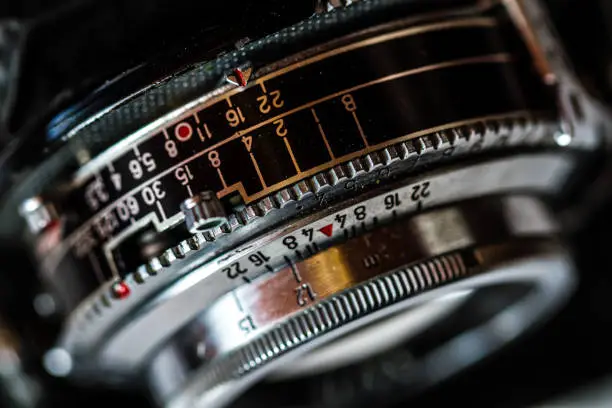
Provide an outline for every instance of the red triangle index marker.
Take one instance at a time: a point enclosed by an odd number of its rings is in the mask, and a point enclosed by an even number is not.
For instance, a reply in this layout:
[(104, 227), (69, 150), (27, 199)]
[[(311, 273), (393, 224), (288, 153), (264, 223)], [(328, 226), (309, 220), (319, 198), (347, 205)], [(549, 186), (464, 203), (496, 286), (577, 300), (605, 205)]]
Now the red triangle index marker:
[(329, 224), (319, 229), (319, 231), (326, 235), (327, 237), (331, 237), (333, 232), (333, 224)]

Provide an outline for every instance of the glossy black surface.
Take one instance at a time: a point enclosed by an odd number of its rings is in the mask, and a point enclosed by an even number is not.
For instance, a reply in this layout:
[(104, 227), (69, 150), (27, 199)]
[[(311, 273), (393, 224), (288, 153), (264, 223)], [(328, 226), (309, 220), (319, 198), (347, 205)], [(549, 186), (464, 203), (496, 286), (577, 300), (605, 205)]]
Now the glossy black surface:
[[(97, 286), (95, 282), (112, 278), (111, 270), (101, 251), (102, 246), (119, 235), (137, 221), (153, 213), (159, 223), (179, 212), (180, 203), (192, 193), (209, 190), (217, 192), (220, 197), (239, 192), (246, 203), (350, 158), (420, 131), (461, 121), (521, 111), (546, 112), (553, 106), (545, 90), (525, 65), (517, 51), (505, 45), (491, 20), (480, 20), (457, 27), (444, 27), (362, 46), (301, 67), (265, 81), (265, 87), (255, 84), (241, 92), (198, 111), (138, 144), (130, 145), (122, 155), (108, 162), (57, 206), (65, 214), (70, 214), (63, 233), (75, 259), (68, 259), (58, 266), (57, 281), (76, 281), (67, 275), (78, 269), (79, 259), (84, 263), (82, 274), (99, 275), (95, 278), (75, 279), (88, 290), (68, 292), (86, 294)], [(120, 274), (130, 273), (138, 264), (123, 256), (115, 259)], [(458, 48), (452, 44), (458, 40), (467, 46)]]
[[(609, 210), (611, 202), (602, 211), (592, 214), (592, 222), (582, 224), (583, 231), (574, 239), (582, 281), (578, 294), (559, 317), (536, 334), (481, 366), (448, 383), (419, 399), (408, 399), (394, 406), (420, 407), (462, 405), (490, 407), (521, 407), (535, 403), (545, 403), (550, 396), (566, 393), (611, 373), (612, 359), (609, 345), (612, 339), (609, 327), (612, 322), (612, 280), (606, 270), (609, 260), (609, 234), (612, 224)], [(154, 31), (167, 38), (180, 25), (181, 19), (167, 21), (162, 32), (157, 24), (150, 24), (148, 29), (139, 33), (139, 25), (126, 23), (120, 35), (106, 35), (116, 28), (115, 24), (100, 25), (95, 40), (112, 45), (101, 47), (92, 46), (92, 37), (78, 34), (92, 24), (87, 19), (108, 19), (109, 12), (104, 10), (120, 9), (119, 2), (105, 1), (70, 2), (70, 7), (97, 3), (97, 10), (103, 12), (66, 14), (68, 2), (25, 0), (0, 2), (0, 16), (7, 19), (22, 18), (32, 22), (41, 17), (45, 18), (37, 40), (28, 43), (29, 62), (21, 81), (30, 88), (42, 90), (42, 94), (20, 93), (26, 101), (15, 111), (21, 125), (24, 121), (28, 130), (37, 129), (32, 123), (41, 108), (46, 111), (48, 101), (58, 101), (50, 106), (52, 113), (82, 98), (88, 91), (101, 85), (108, 77), (107, 63), (116, 68), (111, 76), (133, 65), (134, 61), (125, 61), (120, 55), (135, 56), (124, 52), (142, 49), (139, 59), (146, 59), (148, 50), (159, 49), (159, 41), (152, 41), (145, 48), (142, 41), (125, 41), (130, 38), (142, 38)], [(610, 6), (607, 0), (549, 0), (549, 4), (558, 23), (560, 33), (569, 45), (573, 65), (578, 67), (583, 80), (590, 84), (593, 91), (610, 95), (610, 81), (607, 74), (611, 53), (606, 28), (610, 28)], [(29, 350), (31, 343), (42, 341), (43, 325), (31, 309), (31, 296), (35, 293), (34, 272), (26, 270), (26, 256), (13, 249), (14, 242), (3, 242), (3, 278), (2, 315), (27, 327), (22, 333), (28, 341), (24, 344)], [(82, 387), (43, 377), (46, 390), (40, 406), (55, 407), (96, 405), (112, 406), (151, 407), (151, 402), (144, 397), (99, 386)], [(239, 406), (296, 406), (295, 400), (319, 401), (326, 390), (313, 387), (284, 387), (282, 392), (275, 392), (264, 385)], [(91, 47), (89, 70), (83, 71), (83, 65), (63, 56), (79, 54), (79, 49)], [(224, 2), (228, 9), (237, 10), (241, 16), (253, 15), (253, 9), (240, 7), (248, 2)], [(35, 144), (27, 139), (19, 164), (34, 157)], [(3, 160), (2, 183), (13, 180)], [(2, 127), (3, 141), (26, 135), (7, 132)], [(198, 31), (202, 17), (194, 13), (195, 24), (183, 26)], [(154, 0), (132, 1), (135, 9), (152, 4)], [(362, 400), (357, 392), (354, 396), (352, 407), (360, 407)], [(25, 362), (29, 368), (41, 369), (32, 358)], [(150, 14), (132, 14), (132, 19), (146, 19)], [(270, 17), (285, 17), (288, 9), (280, 13), (270, 13)], [(176, 13), (190, 16), (186, 9), (177, 8)], [(74, 75), (74, 68), (84, 73), (83, 77)], [(163, 19), (168, 15), (157, 13), (154, 18)], [(244, 16), (235, 26), (244, 27)], [(382, 398), (377, 406), (389, 405)], [(206, 8), (216, 2), (201, 2)], [(230, 13), (228, 21), (233, 22), (234, 15)], [(61, 18), (59, 25), (49, 24)], [(58, 40), (56, 33), (65, 32)], [(280, 2), (295, 5), (300, 2)], [(294, 397), (290, 402), (282, 397)], [(259, 6), (264, 2), (250, 2)], [(393, 391), (401, 395), (401, 388)], [(81, 18), (81, 25), (74, 21)]]

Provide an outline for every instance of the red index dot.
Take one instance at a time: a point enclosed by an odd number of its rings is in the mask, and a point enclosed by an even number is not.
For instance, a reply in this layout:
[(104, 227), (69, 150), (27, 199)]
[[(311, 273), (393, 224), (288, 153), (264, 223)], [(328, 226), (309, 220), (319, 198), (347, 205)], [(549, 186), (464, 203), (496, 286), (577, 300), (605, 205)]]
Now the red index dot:
[(124, 282), (117, 282), (112, 285), (111, 290), (113, 297), (117, 298), (118, 299), (123, 299), (129, 296), (131, 292), (131, 291), (128, 285)]
[(319, 229), (320, 232), (324, 234), (328, 237), (331, 237), (333, 232), (333, 224), (329, 224)]
[(192, 128), (189, 123), (181, 122), (176, 126), (175, 130), (175, 134), (177, 138), (181, 141), (187, 141), (191, 137), (193, 132)]

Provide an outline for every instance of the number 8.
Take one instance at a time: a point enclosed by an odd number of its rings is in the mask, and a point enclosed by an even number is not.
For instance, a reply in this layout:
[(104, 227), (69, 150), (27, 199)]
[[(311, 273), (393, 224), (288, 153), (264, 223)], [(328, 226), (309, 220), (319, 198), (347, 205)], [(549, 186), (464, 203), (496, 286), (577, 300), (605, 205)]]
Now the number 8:
[(343, 103), (345, 108), (348, 112), (352, 112), (356, 110), (356, 104), (354, 99), (352, 95), (350, 94), (345, 94), (341, 99), (342, 103)]
[(165, 143), (165, 148), (169, 156), (169, 157), (173, 158), (177, 156), (178, 152), (177, 151), (176, 143), (175, 142), (171, 140), (167, 140)]
[(220, 161), (219, 155), (217, 151), (214, 150), (210, 152), (209, 151), (208, 158), (211, 164), (214, 168), (218, 168), (221, 164), (221, 159)]

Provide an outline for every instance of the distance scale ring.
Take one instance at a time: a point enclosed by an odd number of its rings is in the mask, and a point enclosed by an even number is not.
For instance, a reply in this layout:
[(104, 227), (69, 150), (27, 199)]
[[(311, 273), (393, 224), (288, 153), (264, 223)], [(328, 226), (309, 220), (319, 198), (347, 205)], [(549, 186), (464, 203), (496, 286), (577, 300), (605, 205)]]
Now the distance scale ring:
[[(178, 259), (182, 258), (192, 251), (201, 249), (204, 245), (239, 229), (270, 214), (274, 210), (281, 209), (295, 202), (303, 209), (309, 209), (312, 205), (307, 199), (315, 199), (318, 206), (323, 207), (342, 196), (342, 190), (354, 190), (361, 189), (370, 184), (380, 184), (383, 178), (389, 178), (392, 173), (396, 178), (400, 173), (409, 172), (425, 167), (442, 164), (449, 159), (465, 156), (479, 152), (498, 152), (504, 148), (537, 147), (556, 147), (553, 135), (558, 131), (559, 123), (534, 118), (509, 116), (502, 120), (491, 120), (433, 134), (398, 144), (353, 160), (283, 189), (271, 196), (246, 206), (238, 212), (229, 215), (227, 225), (188, 238), (169, 248), (139, 267), (136, 273), (139, 279), (144, 282), (148, 276), (157, 274)], [(379, 178), (374, 182), (366, 181), (366, 174), (377, 173)], [(365, 181), (363, 187), (356, 187), (361, 180)]]
[[(397, 23), (368, 32), (366, 39), (350, 43), (335, 42), (334, 49), (320, 48), (319, 54), (259, 77), (255, 73), (250, 84), (222, 94), (204, 97), (178, 119), (163, 118), (134, 137), (128, 137), (129, 147), (122, 143), (92, 161), (79, 172), (71, 194), (56, 204), (67, 216), (61, 232), (62, 239), (47, 256), (51, 258), (74, 257), (59, 269), (70, 270), (70, 263), (82, 263), (72, 268), (94, 270), (88, 290), (109, 279), (118, 277), (119, 270), (107, 262), (109, 241), (116, 243), (150, 221), (160, 230), (181, 222), (180, 202), (196, 191), (213, 190), (221, 197), (237, 194), (247, 203), (269, 195), (293, 183), (339, 164), (411, 138), (491, 117), (502, 117), (529, 112), (554, 117), (554, 106), (545, 87), (532, 72), (521, 50), (505, 43), (496, 19), (473, 17), (407, 27)], [(391, 60), (377, 68), (363, 63), (382, 56)], [(465, 47), (450, 47), (458, 37), (464, 38)], [(361, 69), (345, 69), (354, 65)], [(230, 156), (232, 163), (223, 161)]]
[[(502, 194), (517, 190), (534, 192), (538, 194), (554, 195), (573, 168), (572, 156), (551, 153), (514, 157), (438, 171), (402, 181), (402, 185), (385, 193), (374, 191), (365, 196), (330, 208), (324, 213), (319, 213), (272, 231), (242, 245), (217, 248), (224, 256), (215, 258), (215, 252), (207, 256), (205, 251), (192, 251), (174, 261), (161, 273), (148, 277), (145, 284), (139, 284), (137, 274), (127, 276), (125, 282), (131, 289), (131, 295), (123, 299), (115, 299), (108, 297), (110, 287), (106, 287), (81, 305), (68, 319), (57, 345), (74, 355), (75, 367), (82, 365), (108, 365), (118, 369), (123, 366), (129, 367), (139, 363), (166, 334), (174, 332), (212, 304), (214, 300), (248, 280), (257, 279), (259, 268), (232, 280), (233, 272), (223, 270), (240, 261), (243, 269), (254, 261), (247, 259), (271, 243), (276, 247), (264, 254), (271, 259), (266, 263), (273, 268), (286, 264), (284, 256), (297, 260), (297, 253), (286, 248), (282, 241), (285, 236), (294, 235), (298, 239), (302, 256), (314, 248), (300, 230), (307, 229), (315, 230), (314, 241), (321, 250), (344, 238), (344, 231), (359, 233), (364, 228), (354, 214), (358, 206), (366, 209), (366, 228), (376, 219), (381, 223), (432, 207), (490, 194)], [(399, 201), (390, 210), (385, 200), (390, 195), (397, 195)], [(168, 316), (164, 327), (158, 326), (159, 316)], [(415, 191), (420, 192), (424, 189), (425, 197), (414, 199)], [(95, 350), (103, 355), (99, 360), (90, 356)], [(329, 237), (319, 230), (327, 231), (329, 224), (333, 226)], [(144, 298), (150, 300), (146, 306), (141, 303)], [(149, 333), (146, 339), (139, 335), (143, 332)], [(529, 224), (539, 225), (537, 219)]]
[[(320, 345), (324, 336), (338, 337), (337, 331), (345, 325), (362, 325), (365, 321), (372, 322), (373, 315), (387, 309), (387, 314), (395, 305), (438, 287), (452, 287), (454, 282), (465, 279), (464, 289), (472, 286), (473, 277), (482, 274), (482, 279), (475, 279), (474, 287), (518, 283), (536, 286), (536, 294), (530, 294), (524, 304), (510, 309), (521, 309), (521, 315), (507, 337), (497, 335), (498, 346), (514, 337), (540, 317), (546, 315), (566, 297), (572, 287), (573, 275), (562, 248), (550, 235), (555, 230), (543, 220), (538, 232), (528, 233), (530, 221), (537, 222), (541, 209), (537, 203), (525, 197), (510, 198), (496, 210), (484, 211), (487, 200), (476, 201), (473, 208), (489, 226), (513, 229), (506, 240), (494, 245), (487, 245), (484, 236), (465, 241), (466, 236), (480, 228), (475, 225), (446, 233), (446, 238), (439, 236), (440, 224), (428, 219), (428, 215), (450, 217), (443, 228), (455, 229), (457, 224), (449, 221), (460, 212), (457, 207), (449, 207), (418, 216), (399, 225), (388, 226), (393, 230), (403, 229), (408, 240), (403, 254), (410, 253), (417, 257), (419, 244), (411, 240), (410, 230), (418, 235), (414, 226), (422, 225), (421, 244), (430, 240), (448, 243), (437, 248), (446, 255), (424, 259), (399, 270), (392, 266), (407, 261), (401, 253), (397, 259), (390, 258), (401, 243), (400, 235), (388, 243), (392, 247), (387, 254), (374, 248), (363, 250), (379, 242), (384, 249), (383, 237), (392, 234), (383, 227), (283, 269), (263, 276), (251, 284), (247, 284), (220, 299), (187, 327), (176, 334), (162, 350), (154, 353), (153, 362), (149, 369), (154, 393), (164, 402), (172, 401), (171, 406), (216, 406), (228, 402), (249, 385), (271, 372), (261, 368), (280, 359), (285, 367), (290, 359), (283, 360), (282, 356), (302, 347), (311, 348), (311, 343)], [(520, 269), (518, 264), (550, 262), (553, 271), (543, 271), (533, 266)], [(493, 214), (500, 210), (509, 218), (507, 227), (498, 226)], [(493, 278), (487, 277), (490, 271), (508, 263), (513, 264), (511, 273), (496, 271)], [(235, 337), (241, 337), (230, 327), (235, 320), (238, 331), (243, 331), (242, 342), (236, 342)], [(363, 252), (363, 257), (345, 256), (352, 250)], [(531, 220), (522, 219), (522, 212), (529, 213)], [(535, 310), (526, 307), (535, 303), (540, 304)], [(529, 237), (542, 237), (535, 241), (525, 238)], [(471, 206), (466, 203), (461, 207), (467, 210)], [(239, 314), (241, 319), (232, 319)]]
[[(442, 164), (456, 158), (472, 155), (478, 152), (496, 152), (508, 148), (526, 147), (531, 148), (556, 146), (553, 136), (558, 129), (558, 122), (518, 115), (506, 117), (502, 120), (490, 120), (459, 128), (440, 132), (398, 144), (350, 161), (283, 189), (272, 196), (245, 206), (242, 210), (229, 215), (227, 224), (210, 231), (191, 236), (148, 260), (143, 266), (135, 267), (135, 283), (146, 283), (150, 277), (158, 274), (178, 259), (181, 259), (194, 251), (215, 251), (214, 242), (220, 238), (237, 242), (244, 241), (261, 229), (270, 227), (297, 212), (327, 207), (330, 203), (372, 185), (376, 185), (424, 167)], [(65, 281), (76, 282), (84, 278), (80, 268), (64, 266), (57, 267), (63, 260), (53, 253), (44, 260), (43, 269), (56, 271), (53, 275), (60, 288)], [(114, 293), (112, 289), (113, 281), (101, 287), (111, 289), (103, 294), (105, 304), (113, 303)], [(112, 253), (105, 250), (106, 258), (112, 261)], [(122, 274), (122, 279), (127, 279), (130, 273)], [(72, 290), (70, 295), (77, 296)], [(75, 303), (78, 298), (68, 303)]]

